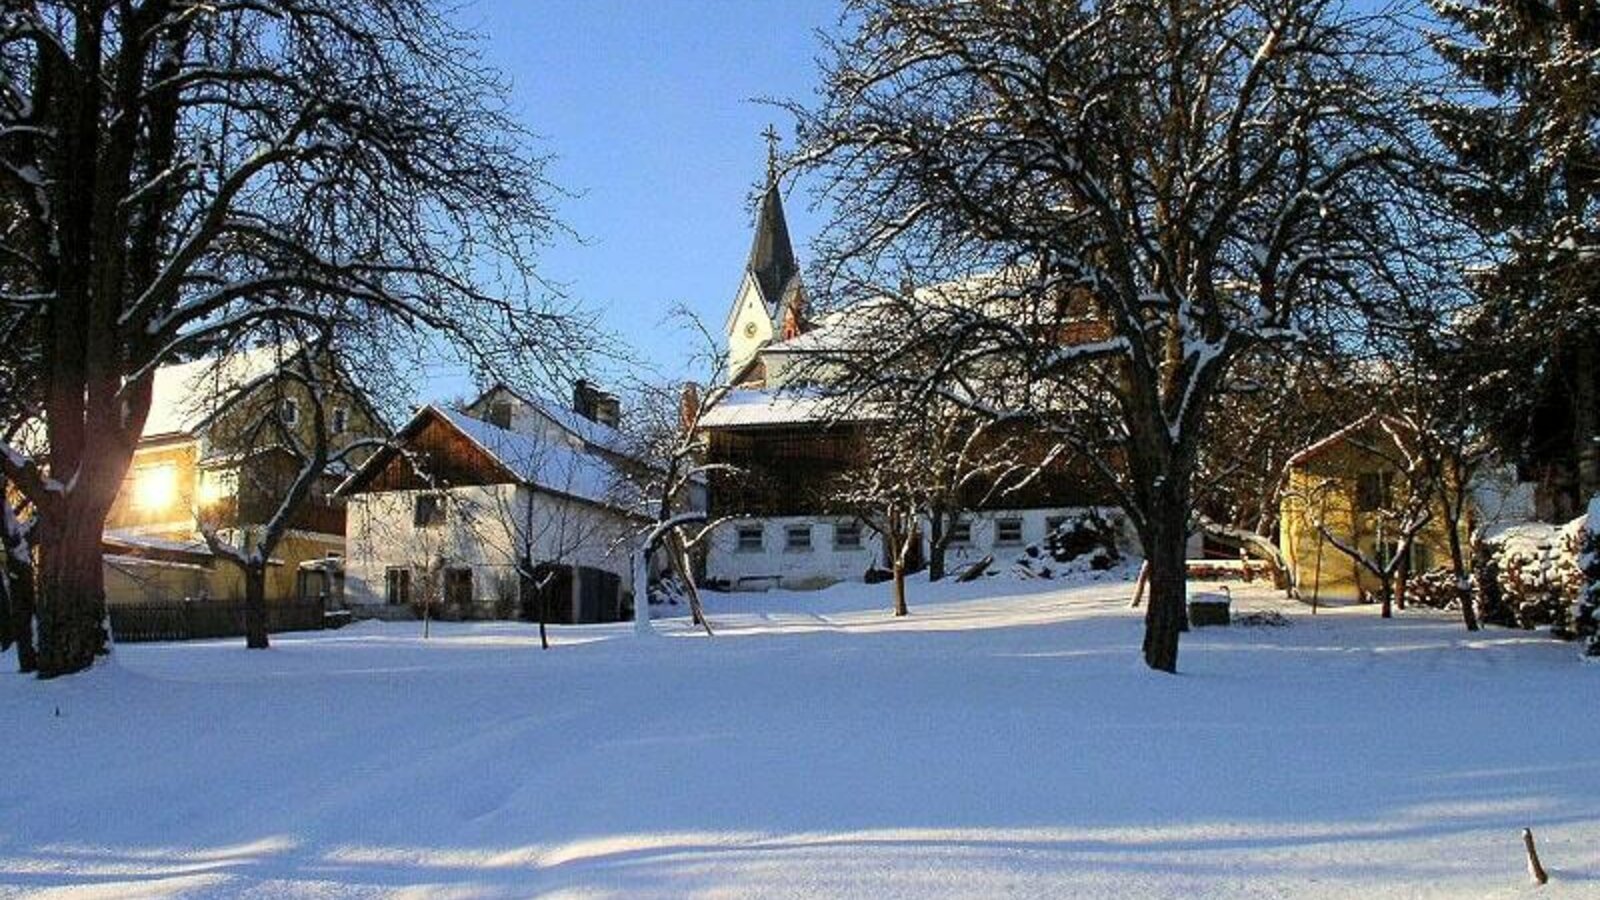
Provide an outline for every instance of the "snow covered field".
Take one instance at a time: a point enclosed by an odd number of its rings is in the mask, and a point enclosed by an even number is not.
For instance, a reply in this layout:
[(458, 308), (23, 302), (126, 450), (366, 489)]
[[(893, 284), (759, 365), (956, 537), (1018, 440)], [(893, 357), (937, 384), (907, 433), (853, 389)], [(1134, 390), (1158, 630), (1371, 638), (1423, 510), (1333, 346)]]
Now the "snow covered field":
[[(1311, 615), (1294, 607), (1291, 627), (1204, 629), (1186, 636), (1178, 678), (1147, 673), (1136, 658), (1141, 622), (1126, 606), (1126, 584), (992, 583), (934, 590), (914, 581), (910, 620), (887, 618), (887, 587), (716, 598), (717, 638), (697, 637), (682, 620), (661, 624), (664, 638), (637, 642), (626, 625), (556, 629), (557, 649), (541, 653), (530, 625), (442, 624), (425, 643), (417, 625), (367, 623), (337, 632), (278, 637), (270, 653), (247, 653), (234, 642), (127, 646), (91, 674), (49, 683), (1, 676), (0, 895), (63, 891), (92, 896), (977, 896), (1600, 897), (1600, 667), (1579, 664), (1574, 647), (1504, 630), (1469, 638), (1452, 617), (1416, 613), (1385, 624), (1367, 607)], [(1554, 882), (1546, 889), (1528, 887), (1518, 834), (1532, 825)], [(1267, 593), (1245, 592), (1246, 606), (1276, 605)]]

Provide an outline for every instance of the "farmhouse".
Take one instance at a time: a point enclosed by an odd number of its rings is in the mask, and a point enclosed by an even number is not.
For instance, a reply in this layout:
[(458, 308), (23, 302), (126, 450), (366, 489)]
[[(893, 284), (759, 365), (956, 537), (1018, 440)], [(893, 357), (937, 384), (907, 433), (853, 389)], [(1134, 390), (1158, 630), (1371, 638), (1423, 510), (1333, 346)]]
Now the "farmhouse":
[(545, 618), (556, 623), (612, 622), (631, 615), (630, 554), (640, 523), (635, 511), (637, 479), (643, 467), (616, 426), (619, 411), (615, 399), (580, 381), (570, 410), (529, 398), (497, 385), (460, 411), (435, 405), (426, 406), (337, 490), (350, 504), (346, 597), (353, 609), (371, 614), (407, 614), (426, 606), (449, 617)]
[[(297, 466), (291, 454), (276, 442), (260, 439), (262, 418), (274, 416), (306, 442), (314, 440), (307, 389), (300, 380), (280, 376), (285, 367), (301, 362), (301, 347), (267, 346), (158, 369), (154, 377), (152, 402), (140, 442), (108, 518), (104, 537), (107, 602), (114, 604), (191, 599), (236, 600), (244, 596), (240, 571), (214, 558), (199, 533), (203, 522), (236, 546), (248, 546), (253, 532), (273, 515)], [(323, 563), (344, 553), (344, 506), (331, 492), (345, 473), (331, 473), (298, 512), (269, 569), (266, 586), (268, 602), (332, 592), (337, 566)], [(358, 391), (347, 387), (325, 403), (329, 445), (338, 450), (361, 440), (380, 438), (387, 428)], [(334, 384), (350, 385), (330, 359), (315, 364)]]

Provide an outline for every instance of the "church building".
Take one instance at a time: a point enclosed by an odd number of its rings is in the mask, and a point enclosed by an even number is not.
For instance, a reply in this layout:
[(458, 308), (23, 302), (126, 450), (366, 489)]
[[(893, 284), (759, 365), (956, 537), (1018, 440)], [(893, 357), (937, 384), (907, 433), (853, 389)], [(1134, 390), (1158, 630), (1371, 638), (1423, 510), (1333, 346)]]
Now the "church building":
[[(806, 385), (827, 368), (809, 363), (840, 347), (851, 318), (851, 308), (816, 315), (809, 307), (801, 269), (793, 247), (777, 180), (770, 164), (767, 183), (759, 204), (751, 249), (725, 324), (729, 393), (698, 420), (709, 462), (727, 464), (738, 472), (714, 470), (709, 477), (708, 510), (713, 520), (724, 519), (711, 538), (705, 573), (708, 583), (732, 589), (813, 588), (863, 577), (888, 565), (880, 537), (834, 499), (848, 486), (874, 423), (870, 413), (844, 407)], [(990, 555), (999, 565), (1040, 543), (1064, 523), (1096, 508), (1120, 534), (1132, 535), (1121, 512), (1107, 508), (1107, 493), (1083, 473), (1063, 469), (1034, 480), (1027, 490), (1001, 496), (1004, 507), (983, 505), (954, 523), (945, 555), (949, 573)], [(923, 527), (925, 559), (928, 529)]]

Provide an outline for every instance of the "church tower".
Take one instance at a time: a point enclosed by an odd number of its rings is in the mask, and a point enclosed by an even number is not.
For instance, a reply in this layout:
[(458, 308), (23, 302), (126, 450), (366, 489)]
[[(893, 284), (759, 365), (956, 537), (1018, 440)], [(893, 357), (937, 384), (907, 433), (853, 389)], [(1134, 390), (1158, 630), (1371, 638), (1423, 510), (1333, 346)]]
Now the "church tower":
[(766, 135), (769, 143), (766, 185), (758, 208), (754, 238), (737, 294), (727, 319), (729, 376), (734, 383), (761, 381), (760, 373), (754, 371), (759, 351), (770, 343), (792, 339), (807, 330), (805, 293), (785, 218), (776, 171), (776, 133), (769, 127)]

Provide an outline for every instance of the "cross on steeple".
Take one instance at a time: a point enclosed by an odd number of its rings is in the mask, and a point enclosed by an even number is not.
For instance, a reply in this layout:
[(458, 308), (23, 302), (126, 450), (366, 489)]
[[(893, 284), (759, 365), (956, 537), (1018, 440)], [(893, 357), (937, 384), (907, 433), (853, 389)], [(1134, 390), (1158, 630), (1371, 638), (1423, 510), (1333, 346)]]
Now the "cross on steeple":
[(777, 147), (780, 140), (780, 136), (773, 125), (769, 123), (768, 127), (761, 133), (768, 143), (768, 162), (767, 181), (769, 186), (775, 183), (777, 171)]

